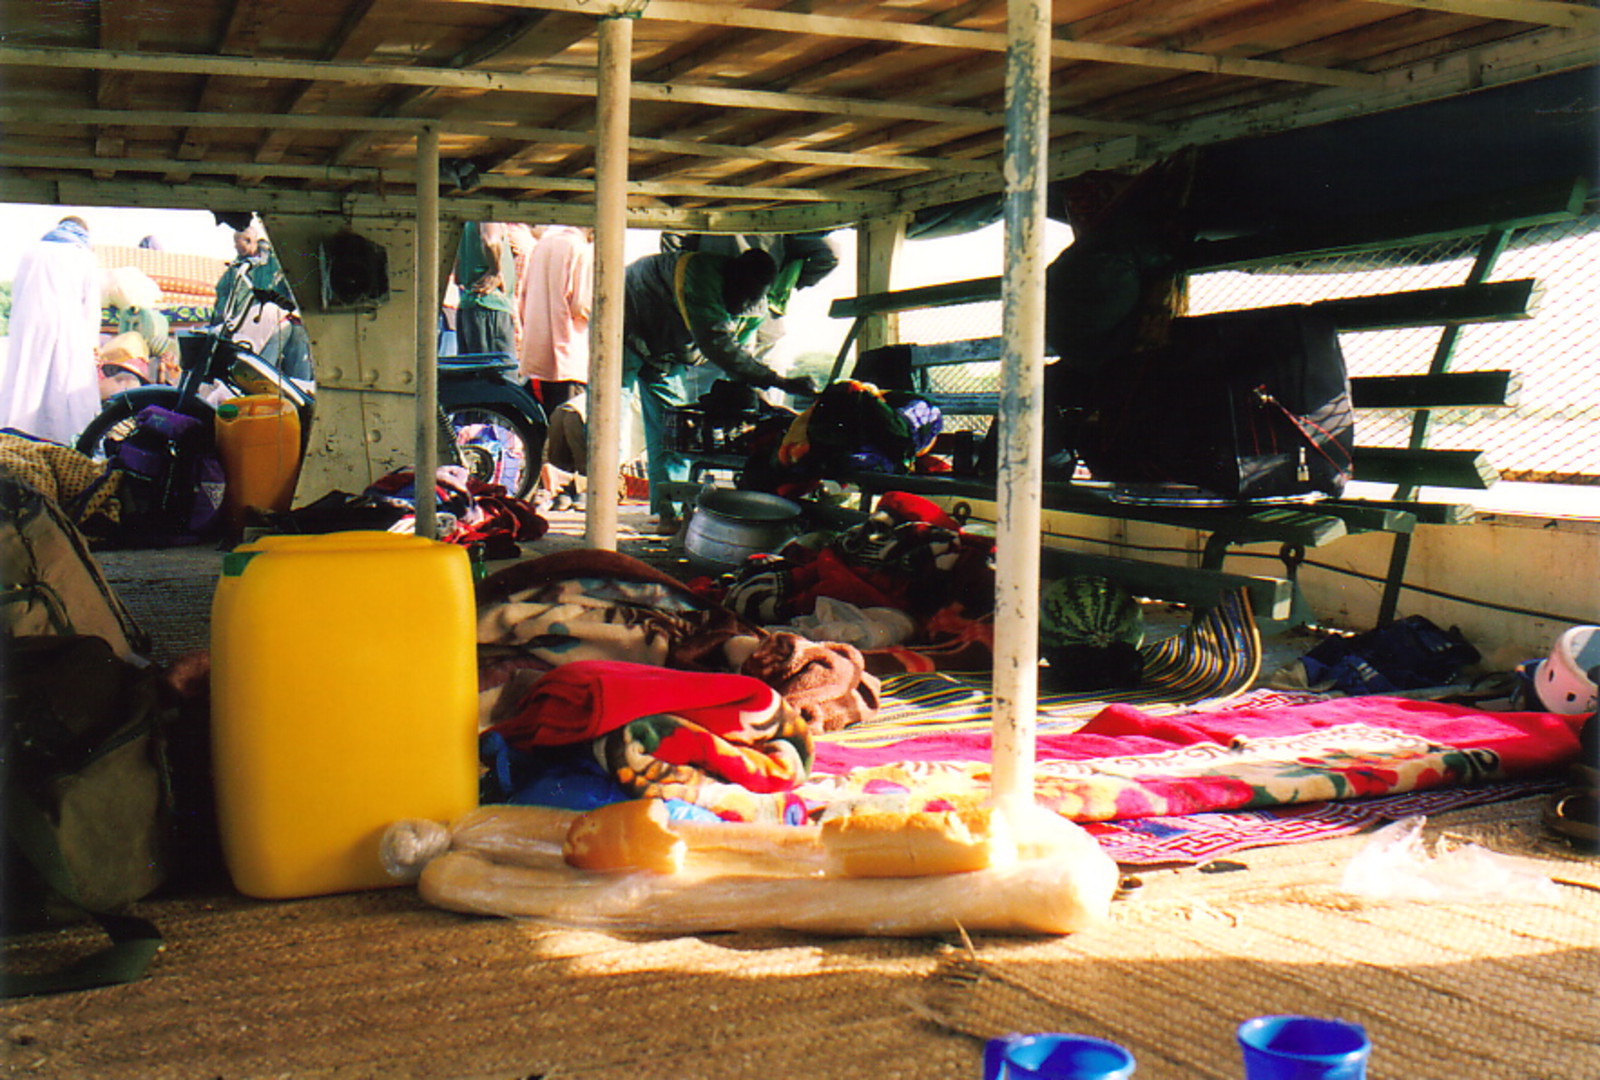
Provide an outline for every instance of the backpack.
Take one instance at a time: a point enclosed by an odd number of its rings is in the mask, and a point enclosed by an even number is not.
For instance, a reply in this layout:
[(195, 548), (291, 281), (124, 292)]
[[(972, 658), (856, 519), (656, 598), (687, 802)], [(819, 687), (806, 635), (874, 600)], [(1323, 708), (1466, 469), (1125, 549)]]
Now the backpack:
[(26, 483), (0, 475), (0, 630), (9, 636), (87, 634), (107, 640), (115, 654), (128, 660), (146, 655), (150, 647), (150, 639), (116, 595), (89, 549), (87, 539), (54, 501)]
[(140, 977), (162, 943), (160, 934), (148, 921), (124, 913), (126, 906), (158, 888), (167, 873), (172, 788), (165, 758), (158, 676), (117, 656), (108, 642), (95, 636), (18, 636), (6, 640), (1, 704), (8, 721), (0, 767), (0, 795), (4, 801), (3, 869), (5, 876), (4, 911), (8, 932), (27, 931), (92, 916), (112, 939), (110, 945), (57, 971), (5, 977), (4, 996), (43, 994), (127, 982)]
[(195, 543), (219, 534), (223, 524), (221, 512), (226, 478), (215, 448), (214, 431), (209, 421), (151, 404), (138, 411), (132, 432), (109, 446), (111, 471), (121, 477), (118, 493), (122, 513), (116, 541), (127, 546), (170, 546)]
[(1305, 306), (1292, 306), (1174, 319), (1167, 343), (1134, 353), (1125, 362), (1061, 389), (1058, 400), (1070, 410), (1066, 440), (1095, 479), (1119, 484), (1198, 489), (1196, 496), (1241, 501), (1341, 494), (1352, 473), (1354, 423), (1349, 381), (1333, 322)]

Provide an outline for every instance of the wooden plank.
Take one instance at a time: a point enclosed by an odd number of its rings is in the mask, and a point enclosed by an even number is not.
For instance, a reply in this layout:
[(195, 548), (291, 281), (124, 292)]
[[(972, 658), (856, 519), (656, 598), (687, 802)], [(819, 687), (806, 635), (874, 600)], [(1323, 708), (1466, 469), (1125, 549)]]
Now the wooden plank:
[(1057, 578), (1074, 574), (1099, 575), (1111, 580), (1139, 596), (1198, 607), (1214, 607), (1226, 596), (1242, 588), (1249, 592), (1252, 608), (1257, 617), (1278, 620), (1289, 619), (1293, 597), (1293, 583), (1278, 577), (1236, 574), (1220, 571), (1147, 562), (1066, 550), (1046, 546), (1041, 551), (1041, 574), (1046, 578)]
[(1004, 337), (987, 337), (927, 344), (910, 344), (910, 360), (912, 368), (924, 368), (976, 362), (987, 362), (999, 360), (1004, 348)]
[[(1008, 41), (1006, 33), (902, 21), (747, 8), (685, 0), (654, 0), (639, 13), (646, 19), (824, 37), (829, 36), (886, 44), (911, 45), (954, 50), (1004, 52)], [(1362, 89), (1379, 84), (1380, 76), (1327, 67), (1199, 52), (1059, 39), (1050, 42), (1050, 54), (1055, 59), (1235, 76)], [(496, 6), (571, 11), (604, 16), (585, 0), (467, 0)]]
[(1500, 478), (1498, 472), (1481, 450), (1462, 450), (1383, 448), (1357, 446), (1354, 457), (1354, 476), (1360, 480), (1416, 486), (1449, 487), (1473, 490), (1486, 490)]
[(1529, 317), (1539, 290), (1538, 284), (1533, 278), (1512, 281), (1456, 286), (1320, 301), (1309, 305), (1312, 309), (1331, 315), (1339, 331), (1367, 331), (1411, 327), (1514, 320)]
[(1401, 409), (1504, 406), (1512, 403), (1520, 387), (1520, 379), (1513, 371), (1498, 370), (1433, 374), (1354, 377), (1350, 379), (1353, 405), (1358, 408), (1397, 408)]
[(830, 317), (854, 317), (967, 303), (993, 301), (1001, 298), (1001, 277), (995, 276), (894, 291), (839, 298), (830, 305), (829, 312)]
[[(445, 87), (485, 93), (506, 92), (593, 99), (597, 91), (596, 79), (586, 76), (528, 74), (427, 67), (183, 54), (0, 45), (0, 67), (11, 66), (237, 77), (268, 80), (306, 80), (357, 86)], [(632, 100), (738, 109), (761, 109), (956, 125), (984, 130), (1004, 126), (1004, 111), (681, 84), (634, 82), (629, 90)], [(1161, 131), (1149, 125), (1118, 125), (1126, 133)]]

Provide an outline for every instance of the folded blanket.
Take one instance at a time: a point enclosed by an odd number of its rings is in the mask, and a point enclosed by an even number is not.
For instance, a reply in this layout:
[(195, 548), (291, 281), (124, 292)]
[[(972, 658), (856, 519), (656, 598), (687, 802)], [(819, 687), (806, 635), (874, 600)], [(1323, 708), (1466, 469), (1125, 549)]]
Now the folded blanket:
[(749, 675), (681, 672), (647, 665), (600, 661), (580, 661), (554, 668), (531, 686), (507, 718), (489, 730), (517, 750), (589, 743), (607, 772), (637, 797), (675, 798), (718, 810), (717, 785), (731, 784), (761, 796), (791, 791), (808, 776), (813, 750), (806, 722), (775, 690)]
[(813, 642), (792, 633), (775, 633), (763, 639), (739, 671), (775, 688), (802, 716), (812, 732), (832, 731), (873, 719), (879, 708), (880, 680), (865, 671), (863, 654), (852, 645), (835, 642)]
[(518, 563), (495, 573), (478, 585), (478, 642), (485, 659), (503, 659), (509, 652), (540, 659), (550, 666), (588, 659), (654, 664), (689, 671), (733, 671), (724, 647), (732, 637), (759, 637), (764, 631), (725, 608), (702, 599), (684, 584), (638, 560), (610, 551), (583, 549), (556, 553)]

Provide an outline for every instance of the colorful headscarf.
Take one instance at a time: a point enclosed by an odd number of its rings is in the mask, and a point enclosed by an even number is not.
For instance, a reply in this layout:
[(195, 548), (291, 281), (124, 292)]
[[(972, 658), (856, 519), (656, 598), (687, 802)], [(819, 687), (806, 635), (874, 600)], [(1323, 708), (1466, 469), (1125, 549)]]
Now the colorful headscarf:
[(71, 217), (63, 220), (43, 236), (44, 241), (75, 244), (86, 249), (90, 247), (87, 225), (78, 220)]

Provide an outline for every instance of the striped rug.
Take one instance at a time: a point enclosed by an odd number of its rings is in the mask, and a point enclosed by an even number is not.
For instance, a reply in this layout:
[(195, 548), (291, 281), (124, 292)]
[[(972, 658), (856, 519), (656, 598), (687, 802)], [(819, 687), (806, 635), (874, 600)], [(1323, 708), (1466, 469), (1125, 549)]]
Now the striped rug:
[[(1038, 732), (1065, 733), (1075, 729), (1110, 702), (1133, 704), (1152, 714), (1185, 712), (1198, 704), (1231, 699), (1251, 687), (1259, 674), (1262, 657), (1261, 641), (1246, 592), (1240, 589), (1212, 608), (1198, 614), (1182, 632), (1144, 646), (1144, 676), (1138, 688), (1083, 694), (1039, 694), (1037, 716)], [(931, 672), (884, 677), (881, 709), (873, 721), (816, 737), (820, 741), (855, 747), (883, 746), (916, 735), (986, 730), (992, 725), (993, 707), (990, 672)]]

